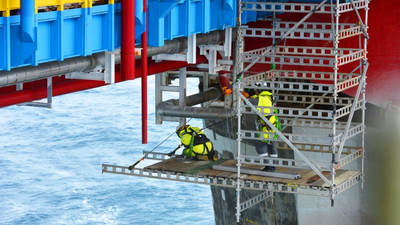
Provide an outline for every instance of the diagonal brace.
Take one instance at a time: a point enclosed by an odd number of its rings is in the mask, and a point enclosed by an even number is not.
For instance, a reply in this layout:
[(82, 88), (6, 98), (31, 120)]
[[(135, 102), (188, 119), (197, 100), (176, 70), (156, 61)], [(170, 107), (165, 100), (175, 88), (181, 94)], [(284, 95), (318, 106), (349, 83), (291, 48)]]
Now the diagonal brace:
[(265, 123), (267, 123), (284, 142), (293, 149), (294, 152), (303, 159), (310, 168), (321, 177), (321, 179), (325, 181), (329, 186), (333, 187), (333, 185), (318, 169), (315, 165), (294, 146), (284, 135), (284, 134), (279, 131), (262, 113), (258, 111), (256, 107), (247, 99), (240, 93), (239, 92), (239, 97), (243, 99), (247, 105), (251, 107), (251, 108), (259, 117), (263, 119)]
[(284, 34), (276, 41), (270, 46), (268, 46), (262, 54), (256, 58), (242, 71), (236, 76), (239, 77), (241, 76), (246, 72), (255, 64), (262, 58), (269, 54), (274, 47), (280, 43), (280, 42), (294, 31), (306, 20), (313, 14), (324, 4), (328, 1), (327, 0), (323, 0), (322, 2), (313, 9), (305, 16), (290, 29)]
[(358, 19), (359, 19), (361, 28), (366, 38), (369, 39), (369, 35), (368, 35), (366, 27), (362, 20), (360, 15), (357, 9), (353, 0), (351, 0), (351, 3), (353, 7), (355, 12), (356, 12)]
[(365, 81), (365, 79), (366, 73), (368, 69), (369, 63), (366, 63), (365, 69), (361, 78), (360, 78), (361, 80), (359, 84), (359, 86), (356, 93), (355, 98), (353, 102), (352, 106), (350, 110), (350, 114), (347, 121), (345, 129), (344, 134), (341, 141), (338, 152), (338, 158), (339, 160), (343, 149), (344, 144), (347, 137), (351, 122), (352, 121), (356, 105), (357, 105), (360, 93)]

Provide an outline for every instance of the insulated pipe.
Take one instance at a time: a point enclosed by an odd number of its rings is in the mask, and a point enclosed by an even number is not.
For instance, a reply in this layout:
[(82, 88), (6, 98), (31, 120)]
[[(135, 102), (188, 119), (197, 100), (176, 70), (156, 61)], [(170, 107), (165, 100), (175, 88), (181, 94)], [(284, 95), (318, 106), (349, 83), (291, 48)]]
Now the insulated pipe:
[(193, 118), (214, 119), (222, 119), (234, 117), (237, 113), (232, 109), (227, 110), (224, 108), (215, 108), (193, 107), (189, 107), (218, 98), (223, 94), (220, 88), (211, 88), (207, 90), (207, 91), (189, 96), (186, 99), (187, 106), (183, 107), (179, 106), (179, 100), (173, 99), (162, 102), (157, 105), (157, 113), (162, 116), (181, 117)]
[[(47, 63), (43, 63), (36, 66), (28, 66), (14, 69), (10, 71), (0, 71), (0, 87), (14, 85), (18, 83), (22, 83), (45, 79), (49, 77), (58, 76), (73, 72), (81, 71), (88, 72), (94, 69), (97, 64), (101, 64), (104, 65), (104, 60), (105, 58), (103, 53), (97, 53), (92, 56), (86, 57), (79, 57), (66, 59), (63, 61), (55, 61)], [(189, 66), (188, 62), (178, 61), (163, 61), (163, 62), (151, 64), (151, 67), (148, 67), (148, 74), (154, 74), (170, 70), (173, 70)], [(196, 60), (196, 64), (199, 64), (207, 62), (206, 56), (197, 56)], [(115, 55), (115, 62), (119, 63), (121, 59), (119, 55)], [(136, 74), (141, 74), (142, 68), (135, 68)]]
[(142, 78), (141, 82), (142, 94), (142, 144), (147, 144), (147, 12), (147, 5), (146, 0), (143, 0), (144, 23), (145, 30), (143, 34), (142, 35), (142, 47), (143, 45), (142, 52)]
[[(80, 71), (89, 71), (93, 69), (96, 64), (96, 57), (77, 57), (75, 58), (70, 58), (63, 61), (54, 61), (52, 62), (39, 64), (38, 66), (30, 66), (18, 68), (14, 69), (10, 71), (0, 71), (0, 87), (12, 85), (19, 83), (23, 83), (60, 75), (73, 72)], [(104, 55), (103, 58), (104, 61)]]
[[(186, 106), (192, 106), (196, 105), (209, 101), (213, 100), (219, 97), (222, 93), (221, 89), (219, 88), (211, 88), (203, 92), (199, 93), (186, 97)], [(169, 99), (171, 100), (167, 100), (168, 104), (179, 106), (179, 99)], [(162, 102), (158, 104), (162, 104), (164, 102)]]
[[(186, 37), (181, 37), (175, 39), (166, 41), (164, 42), (164, 46), (160, 47), (148, 47), (147, 51), (148, 57), (160, 54), (173, 54), (177, 53), (182, 52), (188, 48), (188, 38)], [(219, 30), (204, 34), (196, 34), (196, 45), (213, 44), (217, 44), (223, 42), (225, 39), (225, 31), (223, 30)], [(233, 38), (232, 36), (232, 41), (236, 41), (236, 32), (232, 32)], [(140, 56), (136, 56), (136, 59), (140, 59), (142, 57)]]
[[(0, 108), (8, 106), (45, 98), (47, 97), (47, 86), (42, 86), (42, 87), (26, 89), (19, 91), (9, 92), (11, 93), (0, 94)], [(70, 93), (89, 89), (107, 85), (102, 81), (78, 80), (66, 80), (64, 83), (53, 84), (53, 96), (55, 96)], [(186, 62), (178, 62), (180, 61), (168, 62), (165, 61), (160, 63), (155, 63), (148, 65), (148, 71), (147, 75), (159, 73), (166, 71), (189, 66), (193, 66), (193, 64), (189, 64)], [(196, 64), (200, 64), (205, 62), (208, 60), (203, 56), (198, 56), (196, 60)], [(116, 82), (121, 82), (121, 75), (119, 71), (116, 71)], [(141, 74), (141, 68), (137, 67), (135, 73), (137, 74)]]
[[(172, 70), (176, 70), (184, 67), (193, 66), (199, 64), (205, 63), (207, 62), (207, 58), (205, 56), (199, 55), (196, 58), (196, 63), (194, 64), (188, 64), (187, 62), (183, 61), (163, 61), (161, 62), (148, 65), (147, 69), (147, 74), (149, 75), (167, 71)], [(136, 74), (141, 74), (142, 69), (143, 68), (139, 67), (134, 69)], [(153, 66), (156, 65), (158, 66)]]
[(121, 71), (123, 80), (133, 80), (135, 77), (135, 18), (135, 0), (122, 0), (121, 3)]

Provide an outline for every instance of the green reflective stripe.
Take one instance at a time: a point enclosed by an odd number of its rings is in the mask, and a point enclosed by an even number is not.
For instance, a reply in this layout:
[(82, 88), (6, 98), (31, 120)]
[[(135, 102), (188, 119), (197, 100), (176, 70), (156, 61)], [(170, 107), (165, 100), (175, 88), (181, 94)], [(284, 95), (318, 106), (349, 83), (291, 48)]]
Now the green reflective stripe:
[(189, 158), (192, 154), (193, 150), (194, 136), (192, 133), (190, 144), (189, 147), (189, 152), (187, 156), (189, 156)]

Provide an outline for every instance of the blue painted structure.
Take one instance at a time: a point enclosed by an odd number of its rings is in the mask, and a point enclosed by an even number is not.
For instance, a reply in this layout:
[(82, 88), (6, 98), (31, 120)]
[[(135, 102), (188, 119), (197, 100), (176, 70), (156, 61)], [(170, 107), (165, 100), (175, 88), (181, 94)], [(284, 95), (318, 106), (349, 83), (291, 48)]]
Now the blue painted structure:
[[(81, 8), (59, 11), (46, 12), (34, 14), (34, 20), (32, 25), (25, 28), (20, 24), (24, 23), (23, 12), (23, 7), (21, 10), (21, 15), (16, 15), (8, 17), (0, 17), (0, 70), (9, 70), (13, 68), (30, 65), (36, 66), (40, 63), (52, 61), (62, 61), (67, 58), (90, 55), (97, 52), (110, 51), (121, 46), (120, 4), (109, 4), (97, 6), (90, 8)], [(26, 31), (28, 29), (32, 37)]]
[[(66, 58), (81, 56), (87, 56), (97, 52), (112, 51), (121, 46), (121, 3), (94, 6), (90, 8), (80, 8), (58, 11), (34, 13), (33, 0), (22, 0), (21, 15), (15, 15), (8, 17), (0, 17), (0, 71), (29, 65), (36, 66), (40, 63), (52, 61), (62, 61)], [(164, 46), (164, 41), (183, 36), (187, 37), (193, 34), (204, 33), (236, 26), (237, 2), (233, 0), (148, 0), (148, 46)], [(144, 31), (144, 24), (143, 1), (135, 1), (135, 32), (136, 44), (140, 43), (140, 36)], [(263, 14), (247, 11), (242, 14), (242, 24), (262, 18)], [(275, 2), (288, 1), (286, 0), (265, 0)]]

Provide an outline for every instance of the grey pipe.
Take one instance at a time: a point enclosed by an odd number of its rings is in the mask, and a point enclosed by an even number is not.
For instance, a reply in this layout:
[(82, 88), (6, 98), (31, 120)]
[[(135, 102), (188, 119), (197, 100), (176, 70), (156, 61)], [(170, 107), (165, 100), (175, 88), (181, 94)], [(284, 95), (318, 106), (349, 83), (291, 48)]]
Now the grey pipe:
[(205, 102), (213, 100), (220, 97), (222, 93), (221, 88), (211, 88), (207, 90), (207, 91), (190, 96), (189, 95), (186, 99), (187, 106), (183, 107), (179, 106), (179, 100), (173, 99), (162, 102), (157, 105), (157, 113), (162, 116), (181, 117), (193, 118), (212, 119), (222, 119), (234, 117), (236, 113), (233, 109), (217, 108), (190, 107), (199, 104)]
[(18, 68), (14, 69), (10, 71), (0, 71), (0, 87), (14, 85), (18, 83), (23, 83), (43, 79), (50, 77), (62, 75), (68, 73), (74, 72), (81, 71), (87, 72), (93, 70), (97, 64), (102, 62), (104, 66), (104, 54), (98, 53), (92, 56), (84, 57), (78, 57), (65, 59), (64, 61), (56, 61), (45, 63), (40, 64), (37, 66), (30, 66)]
[[(13, 69), (10, 71), (0, 71), (0, 87), (6, 86), (43, 79), (50, 77), (62, 75), (68, 73), (81, 71), (86, 72), (92, 71), (98, 64), (104, 69), (105, 60), (104, 53), (96, 53), (91, 56), (83, 57), (68, 58), (63, 61), (56, 61), (40, 64), (37, 66), (29, 66)], [(172, 54), (184, 51), (187, 47), (187, 37), (182, 37), (169, 41), (165, 41), (165, 45), (162, 47), (148, 47), (148, 57), (159, 54)], [(196, 34), (196, 41), (197, 45), (208, 44), (216, 44), (224, 41), (225, 35), (225, 31), (214, 31), (207, 34)], [(120, 55), (116, 55), (115, 59), (115, 63), (121, 63)]]
[[(169, 41), (165, 41), (165, 42), (164, 46), (160, 47), (148, 47), (147, 51), (148, 57), (160, 54), (173, 54), (181, 52), (187, 49), (188, 45), (188, 38), (186, 37), (181, 37)], [(196, 34), (196, 45), (213, 44), (217, 44), (224, 41), (225, 39), (225, 31), (221, 30), (217, 30), (206, 34)], [(236, 40), (236, 32), (233, 31), (232, 34), (233, 35), (232, 40)], [(142, 57), (140, 56), (136, 56), (136, 59), (140, 59)]]

